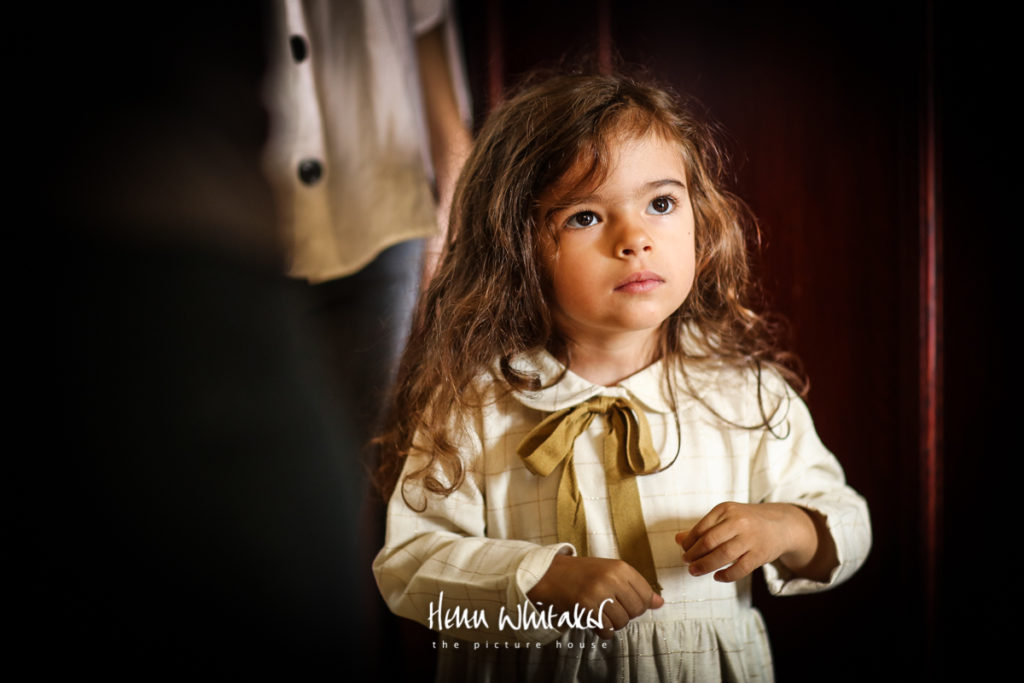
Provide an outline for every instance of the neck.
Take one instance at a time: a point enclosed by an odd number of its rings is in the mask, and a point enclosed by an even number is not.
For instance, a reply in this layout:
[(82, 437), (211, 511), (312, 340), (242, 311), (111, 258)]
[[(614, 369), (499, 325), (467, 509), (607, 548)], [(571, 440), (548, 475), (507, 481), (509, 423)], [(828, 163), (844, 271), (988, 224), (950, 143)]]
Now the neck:
[(658, 338), (656, 334), (626, 335), (593, 342), (580, 342), (573, 340), (567, 340), (566, 345), (567, 358), (562, 358), (574, 373), (591, 382), (605, 386), (612, 386), (652, 364), (658, 358)]

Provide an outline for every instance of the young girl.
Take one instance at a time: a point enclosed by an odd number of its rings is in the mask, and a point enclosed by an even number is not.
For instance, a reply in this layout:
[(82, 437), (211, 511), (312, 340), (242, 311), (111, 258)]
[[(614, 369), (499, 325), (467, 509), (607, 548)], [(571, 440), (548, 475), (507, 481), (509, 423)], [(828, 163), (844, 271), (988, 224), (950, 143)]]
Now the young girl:
[(771, 680), (772, 666), (763, 621), (750, 602), (750, 573), (762, 566), (771, 593), (783, 595), (822, 590), (844, 581), (862, 564), (871, 543), (867, 507), (816, 435), (806, 406), (790, 385), (803, 386), (773, 342), (764, 319), (747, 307), (751, 287), (745, 249), (743, 204), (720, 188), (721, 158), (708, 129), (664, 91), (617, 76), (564, 75), (528, 86), (488, 118), (456, 191), (449, 250), (420, 307), (403, 360), (383, 451), (382, 474), (391, 488), (386, 543), (373, 564), (380, 590), (394, 612), (440, 631), (438, 680)]

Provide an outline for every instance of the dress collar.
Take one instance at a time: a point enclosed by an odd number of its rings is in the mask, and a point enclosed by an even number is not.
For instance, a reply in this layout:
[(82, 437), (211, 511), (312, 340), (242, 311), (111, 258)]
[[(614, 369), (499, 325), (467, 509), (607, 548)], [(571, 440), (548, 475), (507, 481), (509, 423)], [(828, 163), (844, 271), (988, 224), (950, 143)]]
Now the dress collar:
[(651, 411), (661, 413), (672, 413), (672, 407), (664, 392), (664, 364), (659, 361), (610, 387), (594, 384), (569, 370), (545, 349), (536, 349), (519, 355), (510, 362), (511, 366), (521, 372), (538, 375), (543, 388), (537, 391), (525, 391), (513, 390), (512, 395), (523, 405), (540, 411), (551, 412), (574, 406), (595, 396), (605, 396), (629, 398), (638, 402)]

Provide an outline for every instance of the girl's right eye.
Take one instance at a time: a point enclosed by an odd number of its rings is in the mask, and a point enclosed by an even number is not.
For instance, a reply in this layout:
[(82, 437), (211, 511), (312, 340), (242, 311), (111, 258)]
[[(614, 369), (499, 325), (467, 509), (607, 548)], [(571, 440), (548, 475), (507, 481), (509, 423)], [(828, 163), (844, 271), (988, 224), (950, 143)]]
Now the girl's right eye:
[(597, 215), (591, 211), (582, 211), (571, 216), (567, 222), (566, 225), (571, 228), (585, 228), (595, 225), (598, 221)]

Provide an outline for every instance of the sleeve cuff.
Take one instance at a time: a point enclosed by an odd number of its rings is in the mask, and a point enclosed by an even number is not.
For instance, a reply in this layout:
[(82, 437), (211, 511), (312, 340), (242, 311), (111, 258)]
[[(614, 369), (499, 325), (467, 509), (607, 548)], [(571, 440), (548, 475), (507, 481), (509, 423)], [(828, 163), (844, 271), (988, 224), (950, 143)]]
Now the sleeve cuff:
[[(527, 553), (516, 571), (513, 589), (516, 593), (509, 602), (514, 605), (522, 605), (532, 623), (536, 623), (535, 618), (540, 612), (535, 604), (527, 598), (527, 593), (536, 585), (548, 570), (556, 555), (577, 555), (576, 550), (572, 544), (563, 543), (539, 547)], [(539, 642), (543, 644), (553, 641), (563, 633), (557, 629), (528, 629), (515, 632), (516, 638), (521, 641)]]
[(837, 584), (836, 579), (842, 567), (841, 561), (833, 569), (827, 581), (821, 582), (796, 576), (782, 564), (776, 561), (763, 566), (765, 580), (770, 594), (780, 596), (803, 594), (824, 591)]
[(837, 564), (831, 571), (827, 580), (822, 582), (796, 576), (778, 561), (762, 566), (768, 590), (773, 595), (785, 596), (824, 591), (839, 585), (855, 573), (863, 563), (871, 544), (870, 524), (862, 521), (861, 514), (866, 519), (866, 506), (858, 496), (860, 505), (831, 504), (827, 501), (796, 501), (795, 504), (818, 513), (824, 517), (827, 528), (835, 544), (837, 556)]

